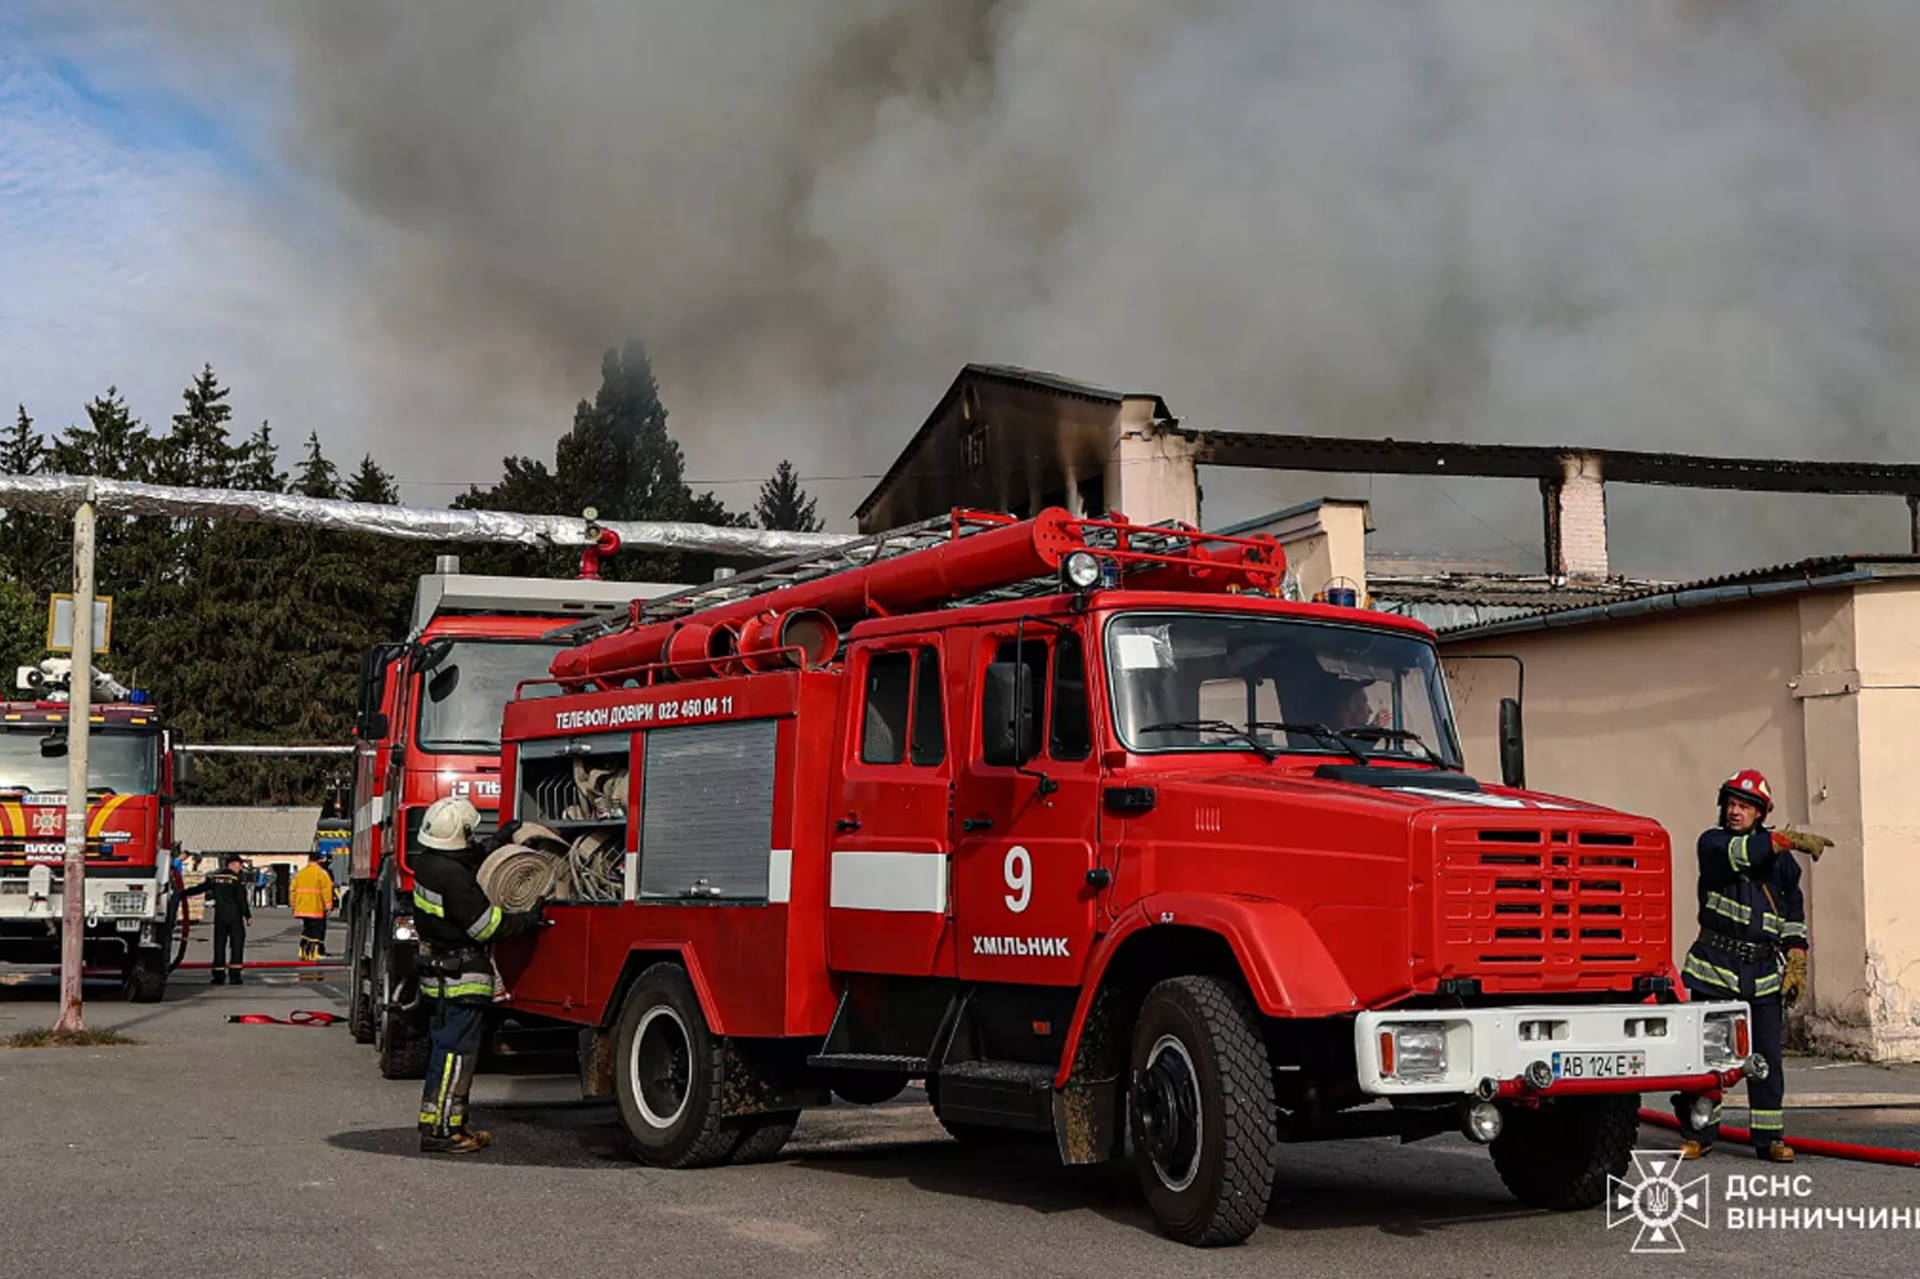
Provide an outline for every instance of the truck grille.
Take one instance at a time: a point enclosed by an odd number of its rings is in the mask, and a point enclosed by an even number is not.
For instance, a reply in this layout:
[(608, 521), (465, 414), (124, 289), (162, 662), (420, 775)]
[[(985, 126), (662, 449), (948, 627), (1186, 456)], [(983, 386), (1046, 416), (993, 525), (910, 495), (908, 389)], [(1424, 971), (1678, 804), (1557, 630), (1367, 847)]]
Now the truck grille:
[(1437, 831), (1436, 966), (1443, 975), (1478, 977), (1488, 987), (1570, 989), (1613, 986), (1668, 959), (1670, 943), (1670, 854), (1665, 838), (1630, 830), (1488, 825), (1483, 822)]

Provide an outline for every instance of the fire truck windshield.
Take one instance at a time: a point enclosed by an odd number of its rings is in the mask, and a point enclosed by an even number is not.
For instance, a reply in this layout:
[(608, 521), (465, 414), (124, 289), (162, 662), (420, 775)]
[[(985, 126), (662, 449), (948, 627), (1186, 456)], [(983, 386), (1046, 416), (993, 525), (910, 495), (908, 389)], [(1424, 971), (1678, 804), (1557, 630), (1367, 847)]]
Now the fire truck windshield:
[[(497, 754), (503, 711), (521, 681), (547, 677), (553, 656), (565, 646), (543, 642), (481, 641), (454, 641), (444, 659), (423, 677), (417, 728), (417, 745), (427, 752)], [(560, 690), (553, 684), (531, 685), (523, 695), (528, 698), (550, 697)]]
[[(158, 732), (94, 727), (88, 740), (89, 791), (117, 794), (152, 794), (156, 791), (159, 769), (159, 736)], [(68, 760), (63, 750), (56, 754), (44, 754), (40, 743), (55, 731), (64, 743), (65, 724), (13, 725), (0, 732), (0, 794), (65, 794), (68, 786)]]
[(1136, 752), (1246, 751), (1249, 735), (1265, 750), (1413, 760), (1458, 769), (1462, 756), (1434, 646), (1418, 638), (1359, 627), (1290, 619), (1214, 613), (1131, 613), (1116, 617), (1107, 626), (1106, 647), (1114, 720), (1122, 744)]

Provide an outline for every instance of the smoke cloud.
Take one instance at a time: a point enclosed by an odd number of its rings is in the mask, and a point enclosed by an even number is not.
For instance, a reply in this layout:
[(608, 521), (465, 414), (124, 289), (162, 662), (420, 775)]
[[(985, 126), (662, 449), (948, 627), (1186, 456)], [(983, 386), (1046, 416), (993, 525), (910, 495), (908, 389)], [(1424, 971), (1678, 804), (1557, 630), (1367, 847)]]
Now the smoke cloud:
[[(277, 144), (287, 165), (341, 196), (384, 246), (356, 287), (377, 303), (372, 333), (429, 378), (568, 399), (587, 390), (599, 349), (631, 332), (647, 341), (695, 475), (757, 475), (788, 454), (810, 475), (880, 472), (964, 361), (1014, 362), (1165, 397), (1190, 424), (1223, 428), (1643, 447), (1768, 456), (1909, 460), (1920, 391), (1920, 6), (1893, 0), (1592, 2), (1272, 0), (824, 0), (820, 3), (466, 0), (347, 0), (271, 6), (198, 0), (167, 20), (179, 57), (248, 41), (283, 61), (291, 98)], [(1664, 576), (1846, 548), (1905, 549), (1901, 505), (1615, 491), (1615, 563)], [(1383, 543), (1495, 546), (1532, 568), (1539, 498), (1522, 487), (1381, 481), (1374, 489)], [(1208, 473), (1210, 522), (1320, 490), (1366, 491), (1366, 481)], [(835, 514), (852, 509), (868, 482), (814, 484)]]

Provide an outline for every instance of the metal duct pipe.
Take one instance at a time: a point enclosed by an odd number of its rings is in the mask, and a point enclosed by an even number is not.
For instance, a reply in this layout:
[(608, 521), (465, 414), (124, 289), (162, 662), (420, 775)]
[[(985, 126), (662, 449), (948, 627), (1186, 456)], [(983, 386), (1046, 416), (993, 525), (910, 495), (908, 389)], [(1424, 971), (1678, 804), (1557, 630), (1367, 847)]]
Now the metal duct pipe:
[[(803, 609), (818, 610), (843, 628), (875, 612), (896, 612), (1053, 572), (1067, 553), (1085, 544), (1071, 516), (1061, 508), (1049, 508), (1032, 518), (772, 591), (700, 610), (696, 619), (711, 626), (726, 622), (743, 628), (751, 618)], [(567, 688), (617, 672), (630, 671), (657, 661), (678, 622), (660, 622), (631, 628), (561, 652), (552, 665), (552, 674)]]
[(270, 757), (332, 756), (353, 755), (355, 748), (351, 745), (302, 745), (182, 744), (173, 748), (176, 752), (195, 755), (240, 755)]
[(507, 544), (534, 547), (577, 547), (595, 544), (600, 529), (612, 530), (627, 547), (713, 553), (771, 560), (826, 551), (852, 540), (845, 535), (724, 527), (673, 521), (598, 521), (591, 529), (585, 518), (385, 505), (258, 491), (179, 487), (61, 475), (0, 475), (0, 509), (69, 516), (86, 500), (90, 484), (99, 515), (227, 519), (368, 534), (410, 541)]

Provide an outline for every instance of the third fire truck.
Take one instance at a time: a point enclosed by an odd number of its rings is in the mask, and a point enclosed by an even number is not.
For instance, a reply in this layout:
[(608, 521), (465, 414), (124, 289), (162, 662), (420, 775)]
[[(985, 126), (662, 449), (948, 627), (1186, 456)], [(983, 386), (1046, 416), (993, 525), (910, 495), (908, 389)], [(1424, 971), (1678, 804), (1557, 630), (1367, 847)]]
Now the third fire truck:
[(809, 1104), (882, 1101), (922, 1078), (938, 1120), (965, 1142), (1043, 1136), (1069, 1164), (1130, 1160), (1152, 1211), (1170, 1236), (1199, 1245), (1242, 1240), (1263, 1218), (1281, 1141), (1465, 1131), (1523, 1203), (1554, 1208), (1591, 1206), (1627, 1165), (1641, 1092), (1683, 1089), (1716, 1096), (1750, 1068), (1746, 1006), (1676, 1001), (1668, 837), (1656, 823), (1579, 801), (1480, 781), (1467, 774), (1432, 632), (1412, 620), (1277, 597), (1283, 558), (1276, 543), (1081, 519), (1052, 508), (1027, 521), (965, 514), (870, 541), (828, 561), (796, 562), (640, 605), (620, 625), (582, 628), (545, 683), (506, 707), (502, 806), (573, 841), (567, 865), (615, 864), (617, 876), (575, 875), (545, 930), (499, 948), (513, 1008), (578, 1024), (589, 1095), (612, 1095), (641, 1160), (674, 1168), (767, 1157)]
[(584, 576), (619, 545), (603, 536), (574, 581), (461, 574), (455, 557), (443, 557), (436, 573), (420, 578), (407, 640), (372, 648), (363, 659), (357, 726), (349, 893), (350, 1023), (356, 1041), (375, 1044), (382, 1073), (391, 1078), (418, 1078), (428, 1053), (415, 982), (410, 873), (406, 859), (427, 806), (442, 796), (465, 795), (482, 811), (489, 831), (500, 793), (498, 732), (502, 709), (521, 681), (543, 675), (560, 646), (541, 637), (561, 625), (628, 609), (632, 600), (672, 588), (645, 583), (604, 581)]

